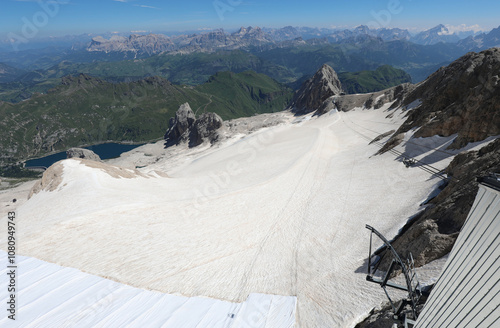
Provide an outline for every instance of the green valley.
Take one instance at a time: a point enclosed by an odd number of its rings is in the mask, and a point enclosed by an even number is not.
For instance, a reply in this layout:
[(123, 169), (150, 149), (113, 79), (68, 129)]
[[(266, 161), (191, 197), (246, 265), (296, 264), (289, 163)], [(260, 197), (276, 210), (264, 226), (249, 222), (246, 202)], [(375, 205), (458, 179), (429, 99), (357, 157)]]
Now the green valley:
[(3, 151), (0, 161), (5, 164), (43, 155), (76, 146), (93, 144), (109, 141), (127, 141), (142, 142), (161, 138), (168, 127), (169, 118), (174, 115), (180, 104), (189, 102), (195, 112), (212, 111), (217, 113), (224, 119), (228, 119), (260, 113), (283, 110), (291, 99), (292, 90), (278, 83), (267, 76), (250, 71), (237, 74), (228, 72), (216, 74), (206, 83), (196, 86), (175, 85), (160, 77), (149, 77), (135, 82), (111, 83), (98, 78), (83, 74), (61, 78), (63, 83), (44, 95), (35, 95), (31, 99), (15, 104), (0, 102), (1, 125), (0, 144)]

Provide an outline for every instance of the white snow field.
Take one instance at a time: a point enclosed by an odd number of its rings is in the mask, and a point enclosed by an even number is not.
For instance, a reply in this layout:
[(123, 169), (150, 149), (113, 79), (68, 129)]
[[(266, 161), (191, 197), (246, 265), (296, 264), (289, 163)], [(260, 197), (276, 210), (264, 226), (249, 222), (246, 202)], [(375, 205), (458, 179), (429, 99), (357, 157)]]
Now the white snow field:
[[(296, 296), (296, 327), (351, 327), (386, 299), (380, 287), (365, 281), (369, 234), (365, 224), (372, 226), (391, 239), (408, 219), (422, 209), (419, 205), (441, 180), (418, 167), (407, 168), (391, 153), (373, 156), (380, 146), (367, 144), (377, 135), (399, 127), (406, 113), (398, 109), (389, 119), (388, 105), (380, 109), (358, 109), (345, 113), (331, 112), (325, 116), (295, 118), (288, 112), (279, 113), (290, 122), (245, 135), (236, 136), (218, 146), (189, 149), (178, 147), (164, 150), (161, 143), (134, 150), (133, 154), (111, 162), (134, 167), (137, 163), (148, 164), (139, 171), (118, 169), (106, 164), (95, 165), (85, 161), (71, 159), (56, 164), (62, 173), (62, 179), (53, 181), (52, 187), (41, 191), (17, 208), (17, 230), (19, 254), (79, 270), (137, 288), (192, 297), (199, 296), (226, 301), (215, 306), (236, 307), (254, 293), (288, 296)], [(167, 301), (158, 304), (155, 298), (168, 297), (157, 293), (145, 294), (131, 289), (130, 293), (151, 305), (151, 309), (138, 326), (161, 327), (162, 310), (173, 311)], [(58, 296), (44, 307), (46, 321), (62, 306), (63, 299)], [(22, 296), (20, 318), (31, 315), (38, 303), (30, 309), (23, 299), (37, 297), (26, 290)], [(445, 168), (451, 156), (442, 153), (432, 157), (432, 165), (439, 169)], [(429, 138), (425, 144), (434, 148), (448, 140)], [(419, 145), (403, 144), (397, 149), (417, 152)], [(6, 224), (0, 224), (1, 245), (5, 245)], [(98, 294), (100, 289), (90, 285), (84, 295)], [(64, 288), (62, 283), (50, 282), (46, 289)], [(81, 306), (77, 299), (65, 299), (69, 306)], [(114, 327), (109, 316), (104, 326)], [(196, 327), (213, 327), (201, 321)], [(426, 147), (419, 154), (430, 156)], [(22, 261), (18, 271), (24, 271)]]

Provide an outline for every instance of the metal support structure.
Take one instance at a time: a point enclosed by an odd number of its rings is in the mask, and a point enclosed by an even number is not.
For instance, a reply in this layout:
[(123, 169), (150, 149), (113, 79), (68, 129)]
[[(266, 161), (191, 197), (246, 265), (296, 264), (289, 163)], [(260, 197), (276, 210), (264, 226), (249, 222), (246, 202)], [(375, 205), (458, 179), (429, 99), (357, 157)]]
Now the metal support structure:
[[(395, 315), (399, 312), (394, 305), (385, 287), (389, 287), (408, 292), (408, 299), (407, 301), (410, 305), (412, 309), (413, 319), (416, 320), (418, 315), (416, 307), (421, 294), (419, 289), (419, 285), (417, 277), (414, 271), (414, 263), (413, 258), (410, 253), (410, 257), (404, 262), (388, 240), (374, 228), (366, 224), (366, 228), (371, 231), (368, 262), (368, 273), (366, 279), (368, 281), (379, 284), (383, 289), (393, 308)], [(372, 258), (373, 254), (371, 253), (372, 245), (372, 234), (374, 234), (384, 242), (384, 248), (390, 251), (393, 257), (393, 259), (383, 279), (374, 278), (373, 275), (377, 270), (380, 263), (381, 259), (376, 263), (376, 267), (372, 270)], [(396, 266), (400, 266), (405, 278), (406, 286), (400, 285), (390, 282), (390, 277), (396, 268)]]

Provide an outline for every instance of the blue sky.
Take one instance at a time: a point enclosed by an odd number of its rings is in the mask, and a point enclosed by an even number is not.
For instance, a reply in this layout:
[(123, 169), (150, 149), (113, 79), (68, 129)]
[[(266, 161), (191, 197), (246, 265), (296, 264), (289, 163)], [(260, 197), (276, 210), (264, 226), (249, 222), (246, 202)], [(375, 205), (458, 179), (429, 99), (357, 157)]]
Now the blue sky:
[(500, 0), (374, 0), (306, 0), (300, 1), (286, 0), (158, 0), (0, 0), (0, 39), (10, 32), (15, 33), (30, 32), (30, 26), (36, 28), (36, 37), (55, 36), (71, 34), (139, 31), (163, 32), (217, 28), (234, 29), (240, 26), (280, 27), (290, 25), (294, 26), (337, 27), (354, 27), (362, 24), (386, 27), (398, 27), (419, 30), (430, 28), (440, 23), (447, 24), (462, 29), (472, 26), (477, 29), (489, 30), (500, 25)]

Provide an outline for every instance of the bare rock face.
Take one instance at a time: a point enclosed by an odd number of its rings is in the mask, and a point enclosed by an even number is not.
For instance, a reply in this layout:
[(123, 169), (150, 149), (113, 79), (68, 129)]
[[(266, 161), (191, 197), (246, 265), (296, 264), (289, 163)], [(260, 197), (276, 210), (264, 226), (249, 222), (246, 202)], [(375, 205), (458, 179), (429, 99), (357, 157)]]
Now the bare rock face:
[(105, 39), (100, 36), (93, 38), (87, 49), (90, 52), (116, 52), (114, 51), (124, 52), (128, 51), (132, 52), (149, 54), (149, 55), (163, 52), (173, 50), (175, 46), (171, 39), (166, 36), (157, 34), (141, 35), (136, 35), (132, 34), (128, 38), (120, 36), (113, 36), (109, 39)]
[(389, 109), (397, 108), (403, 105), (404, 98), (415, 89), (415, 85), (409, 83), (405, 83), (400, 85), (389, 88), (388, 89), (371, 93), (359, 94), (351, 94), (336, 96), (334, 100), (336, 108), (340, 111), (348, 111), (358, 107), (371, 108), (378, 109), (390, 102), (393, 102)]
[(343, 94), (341, 83), (335, 71), (329, 66), (325, 64), (317, 71), (313, 77), (306, 81), (295, 95), (291, 107), (298, 114), (304, 114), (312, 112), (322, 107), (324, 101), (331, 97), (331, 96)]
[(446, 170), (446, 172), (451, 178), (449, 182), (437, 196), (429, 202), (429, 207), (415, 218), (412, 223), (403, 228), (402, 232), (392, 244), (400, 256), (407, 257), (411, 251), (415, 260), (416, 266), (421, 266), (445, 255), (451, 250), (472, 206), (478, 190), (478, 185), (476, 178), (486, 176), (490, 173), (500, 173), (500, 139), (497, 139), (478, 151), (471, 151), (459, 154), (455, 157)]
[(460, 58), (448, 66), (440, 69), (419, 85), (404, 99), (404, 106), (417, 100), (421, 100), (421, 105), (413, 109), (406, 120), (395, 135), (406, 132), (415, 127), (420, 127), (414, 137), (428, 137), (436, 135), (445, 136), (458, 135), (449, 148), (454, 149), (462, 148), (469, 143), (483, 140), (490, 136), (500, 135), (500, 48), (494, 48), (478, 53), (470, 53)]
[(221, 117), (215, 113), (209, 112), (201, 115), (194, 123), (189, 136), (189, 146), (194, 147), (199, 145), (208, 140), (211, 143), (213, 143), (219, 139), (219, 133), (216, 131), (223, 126), (223, 121)]
[(178, 144), (182, 142), (187, 140), (189, 135), (189, 130), (193, 125), (195, 121), (195, 115), (188, 103), (185, 103), (180, 106), (175, 115), (175, 117), (170, 119), (169, 126), (170, 126), (164, 137), (168, 144), (172, 144), (173, 143)]
[(43, 190), (52, 191), (56, 190), (62, 181), (62, 176), (64, 167), (61, 161), (59, 161), (50, 166), (43, 174), (42, 178), (34, 185), (30, 191), (28, 198), (29, 199), (34, 195), (38, 193)]
[(176, 113), (175, 118), (171, 118), (170, 123), (170, 127), (165, 135), (166, 147), (175, 144), (188, 143), (189, 147), (195, 147), (207, 141), (213, 144), (221, 138), (218, 130), (223, 126), (223, 121), (221, 117), (215, 113), (210, 112), (202, 114), (197, 120), (188, 103), (182, 104)]
[(82, 148), (70, 148), (70, 149), (66, 151), (67, 158), (77, 158), (91, 160), (100, 162), (101, 160), (99, 156), (97, 154), (90, 150)]

